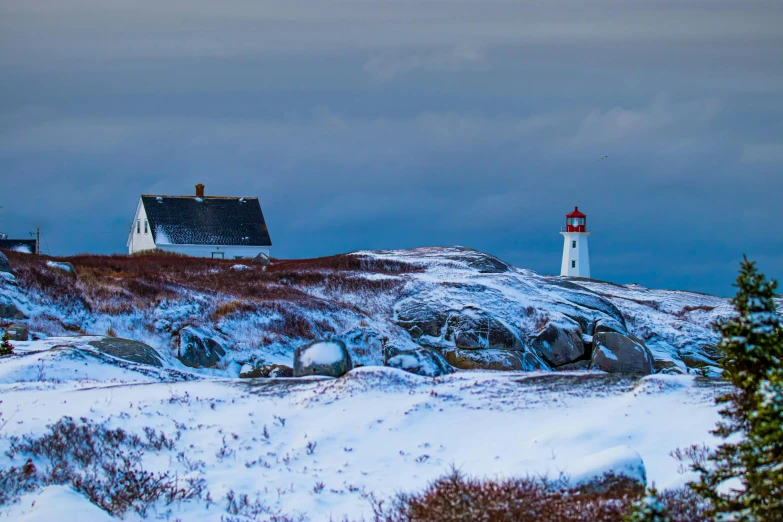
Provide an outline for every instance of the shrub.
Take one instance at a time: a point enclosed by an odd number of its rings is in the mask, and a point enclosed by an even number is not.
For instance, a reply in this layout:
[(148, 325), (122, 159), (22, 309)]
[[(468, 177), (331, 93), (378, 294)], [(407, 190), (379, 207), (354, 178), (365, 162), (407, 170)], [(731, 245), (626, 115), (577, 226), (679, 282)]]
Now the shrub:
[(202, 497), (205, 490), (203, 480), (193, 478), (180, 481), (169, 472), (155, 473), (145, 470), (143, 466), (144, 451), (172, 450), (176, 442), (149, 428), (144, 429), (144, 439), (121, 429), (111, 429), (83, 418), (78, 422), (67, 416), (48, 427), (49, 432), (38, 438), (28, 435), (21, 438), (11, 436), (8, 456), (12, 458), (18, 454), (45, 459), (49, 462), (43, 473), (36, 470), (28, 473), (14, 468), (0, 472), (0, 489), (7, 502), (22, 492), (32, 489), (37, 485), (68, 484), (83, 494), (92, 502), (113, 515), (119, 516), (131, 509), (143, 516), (151, 504), (163, 498), (166, 503)]
[(7, 331), (5, 331), (2, 337), (2, 341), (0, 343), (0, 356), (4, 356), (13, 355), (13, 347), (9, 341), (9, 336)]

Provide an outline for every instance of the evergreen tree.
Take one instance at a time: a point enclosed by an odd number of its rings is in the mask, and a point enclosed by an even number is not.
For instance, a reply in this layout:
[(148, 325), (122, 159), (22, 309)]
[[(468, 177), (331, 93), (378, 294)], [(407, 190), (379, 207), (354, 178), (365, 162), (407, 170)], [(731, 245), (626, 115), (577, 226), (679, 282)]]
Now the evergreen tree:
[(669, 516), (665, 505), (654, 486), (648, 492), (646, 496), (634, 504), (631, 514), (625, 518), (625, 522), (672, 522)]
[(721, 325), (722, 340), (718, 346), (725, 356), (721, 363), (724, 378), (735, 386), (732, 391), (718, 398), (716, 402), (726, 406), (719, 412), (722, 418), (713, 434), (727, 441), (722, 444), (703, 461), (695, 461), (691, 468), (701, 474), (700, 480), (690, 486), (711, 503), (711, 514), (720, 520), (747, 521), (783, 521), (783, 373), (780, 368), (783, 357), (783, 330), (773, 299), (776, 282), (767, 280), (756, 268), (755, 264), (745, 259), (736, 282), (738, 292), (732, 302), (739, 314)]
[(9, 341), (9, 337), (7, 331), (3, 333), (2, 341), (0, 344), (0, 356), (5, 356), (13, 354), (13, 347)]

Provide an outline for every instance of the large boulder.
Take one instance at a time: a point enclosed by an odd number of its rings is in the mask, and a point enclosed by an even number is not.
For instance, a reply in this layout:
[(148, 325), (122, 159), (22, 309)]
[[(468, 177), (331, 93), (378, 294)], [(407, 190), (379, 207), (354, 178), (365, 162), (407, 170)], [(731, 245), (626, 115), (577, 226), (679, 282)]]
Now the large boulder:
[(490, 349), (521, 350), (525, 349), (519, 338), (509, 328), (494, 317), (482, 311), (472, 307), (468, 307), (450, 316), (448, 320), (445, 339), (449, 341), (454, 341), (456, 347), (460, 349)]
[(207, 367), (215, 367), (221, 359), (226, 353), (222, 346), (201, 329), (189, 326), (179, 331), (179, 358), (181, 362), (187, 366), (196, 368)]
[(268, 266), (272, 264), (270, 259), (267, 255), (263, 253), (259, 253), (257, 256), (252, 259), (251, 263), (264, 266)]
[(440, 337), (449, 316), (450, 311), (444, 310), (435, 303), (414, 299), (406, 299), (399, 303), (396, 310), (396, 320), (397, 324), (406, 329), (410, 334), (412, 338), (417, 339), (424, 335), (435, 337)]
[(1, 252), (0, 253), (0, 272), (11, 273), (13, 273), (11, 265), (7, 257)]
[(595, 321), (593, 328), (593, 335), (604, 332), (612, 332), (621, 334), (626, 335), (627, 331), (624, 325), (615, 319), (606, 317), (607, 318), (600, 318)]
[(612, 373), (626, 373), (648, 375), (654, 373), (654, 356), (641, 340), (612, 332), (601, 332), (593, 337), (593, 352), (591, 360), (591, 369), (597, 369)]
[(385, 362), (387, 366), (396, 368), (419, 375), (430, 377), (434, 377), (448, 374), (454, 371), (443, 356), (433, 350), (424, 348), (420, 348), (414, 350), (398, 351)]
[(155, 349), (143, 343), (132, 340), (114, 337), (104, 337), (104, 338), (86, 343), (100, 352), (129, 362), (157, 367), (163, 367), (163, 359)]
[(584, 355), (585, 349), (580, 330), (576, 324), (569, 328), (562, 327), (551, 323), (534, 337), (531, 343), (533, 350), (549, 364), (555, 367), (575, 361)]
[(79, 277), (78, 276), (75, 267), (69, 262), (65, 262), (47, 261), (47, 266), (66, 273), (69, 276), (75, 279)]
[(8, 302), (0, 302), (0, 319), (24, 319), (25, 317), (23, 313), (18, 309), (14, 303)]
[(481, 350), (445, 349), (442, 352), (445, 359), (450, 365), (460, 369), (469, 370), (519, 371), (528, 369), (522, 359), (525, 354), (523, 352), (491, 349)]
[(20, 323), (12, 323), (6, 328), (6, 332), (8, 335), (9, 340), (18, 341), (27, 341), (29, 337), (29, 331), (27, 325)]
[(344, 343), (338, 340), (330, 341), (315, 341), (297, 348), (294, 353), (294, 377), (313, 375), (320, 375), (336, 377), (340, 377), (352, 369), (352, 361)]

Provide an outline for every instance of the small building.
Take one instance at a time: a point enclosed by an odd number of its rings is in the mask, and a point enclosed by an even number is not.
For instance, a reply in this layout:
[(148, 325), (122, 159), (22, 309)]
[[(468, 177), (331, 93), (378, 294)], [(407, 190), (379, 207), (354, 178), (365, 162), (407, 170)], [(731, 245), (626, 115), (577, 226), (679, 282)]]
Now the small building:
[(141, 195), (133, 220), (127, 242), (129, 254), (153, 250), (176, 253), (199, 257), (234, 259), (254, 258), (260, 254), (270, 257), (271, 240), (258, 199), (253, 197), (204, 196), (204, 184), (197, 184), (195, 196)]
[(9, 239), (7, 235), (8, 234), (0, 233), (0, 249), (10, 250), (25, 253), (38, 254), (39, 250), (38, 241), (35, 239)]
[(575, 207), (574, 211), (566, 215), (566, 225), (562, 228), (560, 233), (564, 236), (564, 247), (562, 259), (560, 275), (565, 276), (590, 278), (590, 266), (588, 240), (588, 236), (592, 233), (588, 228), (586, 222), (586, 215), (579, 211), (578, 207)]

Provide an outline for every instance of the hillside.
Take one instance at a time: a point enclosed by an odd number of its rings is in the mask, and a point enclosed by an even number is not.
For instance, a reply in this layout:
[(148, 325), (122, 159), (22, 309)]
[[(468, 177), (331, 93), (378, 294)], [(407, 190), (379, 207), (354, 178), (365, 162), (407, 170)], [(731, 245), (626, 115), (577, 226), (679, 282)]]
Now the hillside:
[[(707, 295), (540, 275), (532, 271), (515, 268), (492, 256), (462, 247), (387, 251), (369, 251), (308, 260), (277, 261), (268, 267), (241, 262), (198, 259), (167, 255), (125, 256), (77, 256), (58, 260), (7, 252), (14, 274), (0, 279), (0, 310), (7, 326), (15, 309), (35, 338), (71, 334), (109, 335), (143, 342), (157, 351), (165, 367), (203, 375), (237, 376), (243, 364), (282, 363), (290, 366), (293, 349), (315, 338), (344, 340), (356, 365), (383, 365), (384, 346), (399, 350), (435, 349), (458, 367), (517, 370), (584, 369), (590, 363), (593, 335), (599, 331), (616, 332), (643, 341), (655, 359), (655, 370), (667, 373), (714, 373), (716, 333), (711, 324), (731, 313), (729, 300)], [(177, 359), (184, 327), (196, 327), (199, 336), (214, 339), (226, 352), (212, 368), (189, 368)]]

